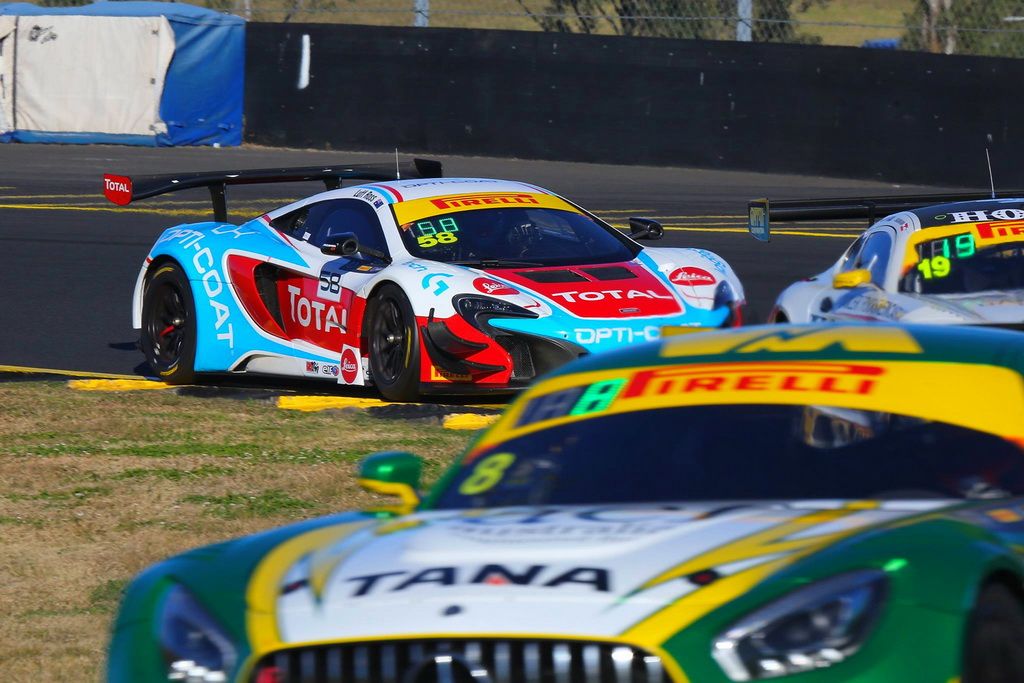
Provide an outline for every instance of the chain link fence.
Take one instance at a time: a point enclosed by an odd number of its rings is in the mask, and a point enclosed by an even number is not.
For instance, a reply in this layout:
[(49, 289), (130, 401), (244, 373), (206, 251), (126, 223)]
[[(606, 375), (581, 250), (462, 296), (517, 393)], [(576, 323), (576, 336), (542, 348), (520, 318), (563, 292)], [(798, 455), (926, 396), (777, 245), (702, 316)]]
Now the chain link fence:
[[(232, 13), (253, 21), (282, 22), (328, 22), (379, 25), (479, 28), (678, 38), (864, 46), (955, 54), (1024, 57), (1024, 0), (194, 0), (198, 4)], [(43, 5), (84, 5), (86, 0), (41, 0)]]

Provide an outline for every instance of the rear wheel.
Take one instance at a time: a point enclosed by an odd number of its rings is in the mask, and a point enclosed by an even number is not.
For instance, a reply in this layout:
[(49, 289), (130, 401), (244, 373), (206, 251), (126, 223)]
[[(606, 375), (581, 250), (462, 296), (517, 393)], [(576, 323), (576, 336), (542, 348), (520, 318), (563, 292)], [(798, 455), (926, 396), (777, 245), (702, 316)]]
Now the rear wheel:
[(369, 361), (372, 380), (386, 399), (394, 401), (410, 401), (419, 397), (420, 348), (418, 330), (412, 307), (404, 293), (396, 286), (388, 284), (382, 287), (370, 297), (366, 315), (368, 324), (366, 337), (369, 349)]
[(1005, 584), (993, 583), (983, 587), (978, 596), (967, 625), (962, 683), (1019, 683), (1024, 680), (1024, 609), (1019, 598)]
[(194, 364), (197, 338), (194, 301), (188, 279), (178, 265), (168, 262), (157, 267), (148, 279), (143, 299), (141, 347), (149, 364), (160, 379), (171, 384), (187, 384), (195, 381)]

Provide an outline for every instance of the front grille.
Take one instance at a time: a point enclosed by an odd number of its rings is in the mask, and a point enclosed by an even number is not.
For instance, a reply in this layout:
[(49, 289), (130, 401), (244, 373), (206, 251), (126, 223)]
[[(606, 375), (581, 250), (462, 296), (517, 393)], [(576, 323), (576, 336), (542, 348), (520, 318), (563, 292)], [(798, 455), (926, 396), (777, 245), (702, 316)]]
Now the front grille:
[(511, 379), (516, 380), (528, 380), (533, 378), (536, 374), (530, 347), (526, 340), (517, 336), (499, 335), (494, 338), (510, 355), (512, 359), (512, 368)]
[(660, 658), (637, 648), (616, 644), (575, 641), (524, 639), (455, 639), (451, 640), (411, 640), (314, 646), (280, 651), (266, 656), (259, 662), (252, 679), (252, 683), (671, 683)]

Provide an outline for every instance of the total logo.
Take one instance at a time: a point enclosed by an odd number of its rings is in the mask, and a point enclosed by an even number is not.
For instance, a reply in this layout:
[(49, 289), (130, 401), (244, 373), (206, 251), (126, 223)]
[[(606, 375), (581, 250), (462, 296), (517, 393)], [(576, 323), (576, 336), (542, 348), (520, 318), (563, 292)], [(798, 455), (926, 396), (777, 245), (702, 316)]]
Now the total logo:
[(312, 326), (318, 331), (330, 332), (333, 328), (343, 333), (347, 325), (347, 310), (342, 308), (340, 321), (337, 308), (320, 301), (311, 301), (302, 295), (302, 289), (293, 285), (288, 285), (291, 319), (306, 328)]
[(474, 288), (481, 293), (498, 296), (502, 296), (517, 295), (519, 291), (501, 282), (486, 278), (476, 278), (473, 283)]
[(343, 353), (341, 357), (340, 370), (342, 380), (348, 384), (355, 383), (358, 377), (359, 367), (359, 363), (354, 350), (347, 348)]
[(132, 198), (132, 182), (129, 177), (110, 174), (104, 174), (104, 193), (108, 200), (115, 204), (123, 206), (129, 204)]
[(712, 274), (702, 268), (689, 266), (676, 269), (670, 273), (669, 278), (673, 284), (687, 286), (707, 286), (717, 284), (717, 279)]
[(578, 301), (584, 301), (588, 302), (601, 301), (608, 299), (622, 300), (651, 299), (674, 300), (670, 294), (660, 294), (653, 290), (611, 290), (589, 291), (582, 292), (574, 291), (552, 293), (551, 296), (559, 298), (568, 303), (574, 303)]

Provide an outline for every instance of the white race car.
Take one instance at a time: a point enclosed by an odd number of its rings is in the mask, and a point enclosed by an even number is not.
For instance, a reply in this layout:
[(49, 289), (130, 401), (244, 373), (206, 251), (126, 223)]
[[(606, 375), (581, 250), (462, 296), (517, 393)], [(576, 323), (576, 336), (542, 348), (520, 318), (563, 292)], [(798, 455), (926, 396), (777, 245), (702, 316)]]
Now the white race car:
[[(754, 200), (748, 205), (749, 230), (757, 239), (768, 240), (771, 220), (782, 222), (866, 218), (872, 223), (828, 270), (790, 285), (779, 295), (768, 318), (769, 322), (899, 321), (909, 323), (1018, 325), (1024, 322), (1024, 198), (1024, 191), (995, 196), (971, 194), (784, 201)], [(886, 215), (876, 222), (875, 215)]]
[[(169, 383), (190, 383), (201, 373), (246, 373), (315, 378), (347, 385), (375, 385), (388, 400), (410, 400), (424, 393), (468, 393), (519, 389), (541, 374), (583, 354), (619, 348), (659, 337), (663, 326), (723, 327), (740, 324), (744, 289), (728, 264), (709, 251), (685, 248), (650, 249), (633, 240), (660, 239), (663, 228), (650, 219), (631, 219), (630, 237), (566, 199), (526, 183), (482, 178), (442, 178), (440, 163), (418, 160), (407, 168), (359, 166), (271, 169), (140, 177), (105, 176), (105, 195), (117, 205), (186, 188), (209, 187), (214, 201), (215, 221), (171, 226), (159, 238), (143, 264), (134, 293), (133, 322), (141, 331), (141, 347), (156, 374)], [(226, 185), (319, 180), (332, 188), (236, 225), (228, 222), (224, 196)], [(342, 181), (377, 181), (343, 188)]]

